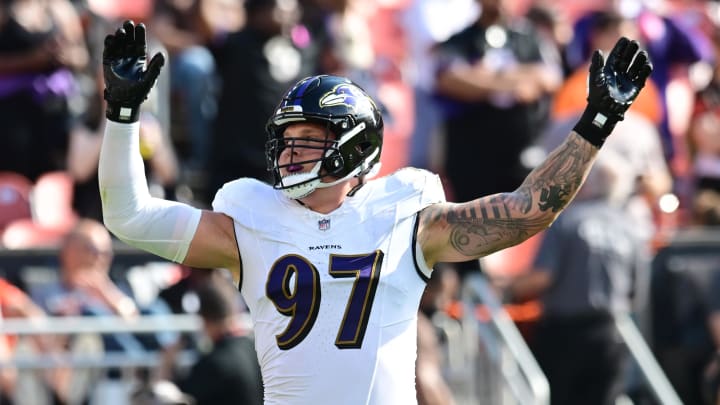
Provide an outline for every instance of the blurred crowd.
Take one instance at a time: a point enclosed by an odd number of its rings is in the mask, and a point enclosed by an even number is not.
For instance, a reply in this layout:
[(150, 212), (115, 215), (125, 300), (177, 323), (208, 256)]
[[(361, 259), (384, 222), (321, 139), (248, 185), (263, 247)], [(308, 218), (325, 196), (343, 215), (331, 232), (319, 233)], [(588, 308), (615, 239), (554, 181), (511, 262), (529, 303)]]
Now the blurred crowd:
[[(644, 90), (603, 147), (598, 165), (576, 203), (548, 233), (533, 240), (517, 275), (491, 260), (444, 266), (420, 313), (418, 383), (421, 403), (453, 403), (442, 381), (442, 337), (432, 326), (433, 313), (449, 314), (463, 278), (480, 269), (491, 278), (508, 305), (538, 299), (545, 311), (527, 338), (551, 383), (554, 403), (578, 403), (576, 395), (615, 396), (626, 356), (620, 353), (606, 315), (620, 311), (633, 314), (648, 306), (650, 261), (678, 229), (720, 225), (720, 2), (692, 0), (287, 0), (1, 0), (0, 5), (0, 120), (3, 124), (0, 152), (0, 248), (9, 249), (52, 247), (61, 251), (60, 283), (41, 291), (25, 291), (35, 306), (17, 305), (24, 291), (0, 292), (2, 316), (93, 315), (106, 312), (129, 318), (142, 313), (184, 313), (182, 296), (138, 304), (132, 293), (114, 285), (107, 272), (112, 256), (112, 240), (103, 228), (96, 172), (104, 123), (101, 64), (104, 37), (126, 19), (147, 23), (151, 54), (162, 52), (169, 56), (165, 69), (141, 114), (141, 149), (152, 194), (207, 208), (221, 185), (240, 176), (269, 180), (264, 150), (266, 121), (289, 86), (305, 76), (324, 73), (348, 76), (381, 103), (386, 122), (381, 175), (407, 165), (433, 170), (442, 176), (449, 201), (468, 201), (479, 196), (514, 190), (542, 158), (561, 143), (584, 110), (589, 60), (595, 48), (607, 53), (620, 35), (638, 40), (649, 53), (655, 69)], [(688, 404), (702, 400), (701, 382), (720, 380), (713, 353), (720, 344), (720, 333), (714, 334), (682, 394)], [(151, 347), (174, 351), (177, 336), (144, 337), (117, 335), (107, 337), (104, 347), (131, 353)], [(206, 294), (215, 342), (243, 334), (223, 321), (230, 310), (221, 305), (223, 294)], [(570, 348), (557, 339), (570, 336), (578, 350), (596, 354), (593, 371), (556, 362)], [(67, 398), (60, 373), (46, 378), (57, 398)], [(12, 371), (0, 371), (0, 392), (12, 393)], [(180, 290), (197, 288), (190, 269), (184, 269)], [(720, 303), (707, 299), (707, 320), (712, 324)], [(7, 357), (13, 342), (0, 339), (0, 359)], [(225, 349), (244, 356), (248, 350), (227, 342)], [(252, 379), (253, 369), (231, 371)], [(577, 381), (600, 381), (590, 388)], [(56, 350), (45, 341), (42, 350)]]

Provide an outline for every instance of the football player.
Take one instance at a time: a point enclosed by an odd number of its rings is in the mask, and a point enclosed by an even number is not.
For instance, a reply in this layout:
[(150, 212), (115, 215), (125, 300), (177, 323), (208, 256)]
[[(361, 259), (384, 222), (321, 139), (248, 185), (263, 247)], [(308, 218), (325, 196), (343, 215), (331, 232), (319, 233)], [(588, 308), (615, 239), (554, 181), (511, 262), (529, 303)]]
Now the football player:
[(523, 241), (549, 226), (576, 194), (604, 141), (642, 88), (653, 67), (637, 42), (622, 37), (606, 59), (598, 50), (589, 68), (588, 108), (566, 140), (514, 190), (462, 203), (447, 203), (438, 176), (419, 169), (405, 168), (385, 177), (372, 179), (380, 160), (383, 138), (383, 118), (375, 102), (359, 87), (345, 78), (322, 75), (303, 79), (285, 94), (267, 125), (267, 162), (275, 180), (272, 185), (244, 177), (225, 184), (217, 193), (211, 210), (200, 210), (184, 204), (153, 198), (148, 193), (138, 143), (138, 110), (161, 71), (165, 58), (158, 53), (147, 64), (145, 26), (128, 21), (106, 38), (103, 58), (108, 121), (98, 168), (105, 224), (119, 239), (164, 258), (193, 267), (230, 269), (237, 275), (238, 285), (254, 321), (257, 355), (262, 369), (266, 404), (414, 404), (417, 314), (420, 297), (435, 263), (472, 260)]

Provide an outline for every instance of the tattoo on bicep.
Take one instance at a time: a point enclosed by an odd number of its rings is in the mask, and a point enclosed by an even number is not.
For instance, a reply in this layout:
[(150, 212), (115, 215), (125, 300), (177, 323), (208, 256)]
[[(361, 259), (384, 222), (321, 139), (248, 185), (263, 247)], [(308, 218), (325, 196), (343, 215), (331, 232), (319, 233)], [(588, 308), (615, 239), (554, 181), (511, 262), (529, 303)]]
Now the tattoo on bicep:
[(445, 222), (449, 228), (449, 243), (460, 254), (470, 257), (479, 257), (523, 240), (529, 236), (542, 225), (541, 221), (531, 218), (515, 218), (512, 214), (514, 210), (510, 205), (517, 204), (523, 205), (530, 203), (510, 194), (499, 194), (495, 196), (477, 200), (468, 203), (429, 209), (427, 215), (430, 220)]

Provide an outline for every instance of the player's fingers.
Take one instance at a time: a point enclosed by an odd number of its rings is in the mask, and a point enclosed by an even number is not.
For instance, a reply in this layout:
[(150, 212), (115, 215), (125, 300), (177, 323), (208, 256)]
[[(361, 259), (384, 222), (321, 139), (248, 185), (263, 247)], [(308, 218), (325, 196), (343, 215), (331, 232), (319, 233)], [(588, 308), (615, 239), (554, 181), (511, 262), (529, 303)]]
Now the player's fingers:
[(126, 30), (122, 27), (118, 28), (113, 36), (114, 37), (112, 41), (113, 42), (112, 47), (109, 51), (108, 56), (115, 57), (119, 56), (124, 53), (124, 49), (128, 46), (128, 36)]
[(125, 41), (127, 37), (127, 34), (124, 28), (122, 27), (121, 27), (117, 29), (114, 35), (115, 38), (118, 43), (121, 43)]
[(630, 75), (632, 77), (638, 73), (640, 69), (649, 59), (648, 55), (646, 51), (642, 50), (642, 51), (638, 52), (633, 61), (631, 66), (629, 67), (628, 72)]
[(134, 27), (134, 32), (135, 36), (132, 45), (132, 52), (134, 56), (140, 57), (144, 57), (147, 55), (146, 32), (146, 28), (144, 24), (140, 23)]
[(133, 21), (131, 20), (125, 20), (123, 24), (123, 29), (127, 34), (127, 39), (128, 43), (134, 43), (135, 41), (135, 26)]
[(618, 39), (618, 40), (611, 51), (611, 54), (621, 56), (628, 45), (630, 41), (626, 37), (622, 37)]
[(114, 44), (115, 40), (115, 36), (111, 34), (107, 34), (104, 40), (104, 46), (107, 47), (112, 47)]
[(620, 72), (626, 72), (630, 66), (631, 61), (632, 62), (635, 55), (640, 48), (640, 44), (636, 41), (632, 40), (634, 41), (630, 41), (623, 51), (623, 53), (620, 59), (618, 66)]
[(114, 35), (110, 34), (105, 37), (104, 42), (104, 50), (103, 55), (104, 57), (108, 56), (114, 52), (116, 45), (116, 39)]
[(618, 65), (619, 61), (624, 53), (630, 41), (625, 37), (621, 37), (615, 44), (608, 57), (608, 63), (609, 67), (617, 72), (619, 69)]
[(622, 73), (626, 72), (628, 69), (639, 48), (639, 45), (637, 41), (631, 40), (633, 41), (627, 41), (627, 43), (621, 51), (617, 60), (617, 72)]
[(162, 67), (164, 66), (165, 62), (165, 55), (160, 52), (159, 52), (154, 55), (149, 64), (147, 70), (152, 73), (159, 73)]
[(640, 69), (638, 73), (636, 80), (635, 78), (635, 83), (641, 88), (643, 87), (647, 79), (650, 75), (653, 69), (652, 65), (649, 61), (643, 65)]
[[(605, 62), (603, 54), (601, 50), (595, 50), (591, 58), (591, 63), (589, 69), (590, 74), (589, 76), (591, 80), (602, 80), (603, 78), (599, 72), (603, 69)], [(604, 84), (602, 83), (589, 83), (595, 86)]]
[(646, 65), (651, 67), (649, 60), (649, 57), (646, 51), (642, 50), (642, 51), (638, 52), (629, 69), (628, 73), (631, 79), (638, 78)]
[(162, 53), (158, 52), (153, 57), (148, 65), (147, 69), (144, 75), (143, 80), (147, 82), (148, 86), (152, 86), (159, 75), (161, 70), (165, 63), (165, 58)]
[(146, 38), (146, 28), (144, 24), (140, 22), (135, 28), (135, 42), (136, 46), (145, 48), (147, 43)]

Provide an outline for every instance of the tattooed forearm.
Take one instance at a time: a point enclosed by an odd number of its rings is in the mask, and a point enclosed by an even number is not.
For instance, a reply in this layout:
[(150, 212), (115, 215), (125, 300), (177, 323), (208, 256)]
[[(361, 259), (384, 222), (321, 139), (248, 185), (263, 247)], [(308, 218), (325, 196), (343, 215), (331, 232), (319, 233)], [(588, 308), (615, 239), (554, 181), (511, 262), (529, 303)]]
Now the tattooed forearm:
[(528, 191), (537, 197), (537, 207), (541, 212), (550, 211), (558, 214), (572, 199), (578, 190), (598, 149), (573, 133), (567, 140), (546, 159), (544, 163), (535, 169), (526, 179), (520, 188), (525, 195)]
[(532, 206), (532, 191), (529, 185), (523, 183), (515, 192), (507, 194), (505, 197), (505, 201), (507, 205), (510, 209), (516, 210), (524, 214), (526, 214), (531, 210)]
[(519, 188), (512, 192), (483, 197), (476, 200), (460, 204), (440, 204), (426, 208), (423, 212), (421, 220), (428, 232), (422, 232), (421, 243), (425, 246), (435, 246), (428, 249), (432, 258), (442, 261), (467, 260), (469, 258), (477, 258), (521, 242), (549, 226), (576, 194), (591, 165), (597, 149), (573, 132), (563, 144), (551, 154), (542, 164), (534, 169)]

